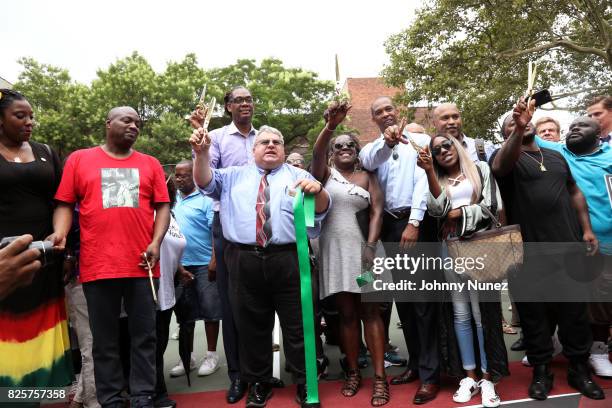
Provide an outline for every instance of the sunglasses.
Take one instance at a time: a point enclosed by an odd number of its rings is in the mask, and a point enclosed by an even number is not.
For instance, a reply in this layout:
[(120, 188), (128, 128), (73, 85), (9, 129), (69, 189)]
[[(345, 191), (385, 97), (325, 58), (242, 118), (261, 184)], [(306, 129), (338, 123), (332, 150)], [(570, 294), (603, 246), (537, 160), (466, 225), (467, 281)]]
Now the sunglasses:
[(334, 149), (336, 150), (340, 150), (344, 148), (354, 149), (356, 146), (355, 142), (351, 141), (350, 142), (340, 143), (335, 143), (334, 145)]
[(442, 149), (443, 148), (448, 151), (453, 147), (452, 141), (446, 140), (445, 141), (436, 146), (435, 145), (432, 149), (432, 154), (434, 157), (440, 154)]

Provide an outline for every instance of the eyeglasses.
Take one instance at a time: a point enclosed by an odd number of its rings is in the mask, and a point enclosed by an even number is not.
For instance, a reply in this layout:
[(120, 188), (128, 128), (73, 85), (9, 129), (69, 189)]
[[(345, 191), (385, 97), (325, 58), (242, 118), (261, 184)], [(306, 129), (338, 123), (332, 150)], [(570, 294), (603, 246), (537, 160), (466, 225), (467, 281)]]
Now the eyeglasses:
[(442, 149), (443, 148), (448, 151), (454, 146), (450, 140), (447, 140), (432, 148), (432, 154), (434, 157), (440, 154)]
[(294, 165), (299, 164), (303, 165), (304, 163), (304, 161), (300, 159), (289, 159), (286, 161), (288, 165), (289, 164)]
[(336, 150), (340, 150), (344, 148), (347, 148), (351, 149), (355, 148), (356, 145), (355, 142), (351, 141), (343, 143), (335, 143), (334, 145), (334, 149)]
[(255, 143), (258, 145), (266, 145), (266, 146), (271, 144), (274, 146), (279, 146), (284, 144), (282, 140), (278, 139), (260, 139)]
[(245, 103), (249, 104), (253, 103), (253, 98), (250, 96), (246, 96), (248, 97), (238, 97), (232, 98), (230, 102), (232, 103), (239, 104)]

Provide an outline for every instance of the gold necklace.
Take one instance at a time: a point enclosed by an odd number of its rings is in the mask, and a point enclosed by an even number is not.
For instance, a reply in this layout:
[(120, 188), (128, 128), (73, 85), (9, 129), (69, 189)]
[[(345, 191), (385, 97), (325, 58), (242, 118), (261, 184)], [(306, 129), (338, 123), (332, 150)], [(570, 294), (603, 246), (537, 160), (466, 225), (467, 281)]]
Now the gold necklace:
[(541, 150), (542, 149), (538, 149), (538, 153), (539, 152), (541, 157), (541, 161), (539, 161), (524, 151), (521, 152), (524, 154), (528, 157), (534, 161), (539, 164), (540, 170), (542, 172), (546, 172), (547, 170), (543, 163), (544, 161), (543, 154)]

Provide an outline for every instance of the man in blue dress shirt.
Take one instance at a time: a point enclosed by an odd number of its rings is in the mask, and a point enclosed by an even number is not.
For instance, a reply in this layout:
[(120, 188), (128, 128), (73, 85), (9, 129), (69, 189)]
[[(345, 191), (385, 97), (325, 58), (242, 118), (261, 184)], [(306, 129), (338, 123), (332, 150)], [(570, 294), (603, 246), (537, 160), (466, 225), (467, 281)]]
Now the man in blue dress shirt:
[(215, 169), (210, 166), (210, 151), (211, 139), (202, 128), (195, 130), (189, 140), (195, 153), (194, 166), (194, 180), (202, 192), (220, 201), (220, 217), (226, 243), (224, 255), (229, 274), (229, 288), (231, 304), (242, 341), (239, 345), (242, 381), (251, 384), (246, 407), (264, 407), (272, 392), (269, 380), (272, 375), (272, 351), (270, 343), (275, 311), (278, 315), (283, 333), (286, 358), (297, 385), (297, 400), (305, 402), (306, 391), (304, 386), (305, 376), (304, 345), (300, 298), (300, 283), (293, 215), (293, 199), (295, 188), (300, 187), (306, 193), (315, 195), (315, 227), (308, 230), (311, 239), (319, 234), (321, 221), (330, 207), (330, 197), (321, 184), (305, 171), (285, 163), (284, 142), (282, 135), (278, 130), (264, 125), (256, 135), (252, 152), (254, 162), (246, 166)]
[[(398, 123), (398, 111), (389, 97), (379, 97), (371, 105), (372, 120), (378, 125), (382, 135), (364, 147), (360, 153), (360, 159), (364, 168), (370, 171), (375, 171), (385, 196), (385, 207), (381, 237), (382, 242), (399, 243), (401, 248), (406, 249), (414, 245), (417, 241), (426, 242), (436, 241), (435, 224), (431, 218), (426, 215), (426, 205), (429, 188), (424, 171), (416, 165), (417, 152), (407, 140), (408, 136), (417, 144), (422, 147), (429, 144), (430, 139), (428, 135), (405, 132), (401, 135)], [(396, 297), (396, 306), (402, 327), (409, 354), (408, 369), (390, 382), (395, 385), (407, 383), (420, 379), (421, 384), (413, 400), (414, 404), (423, 404), (435, 398), (439, 390), (439, 369), (438, 346), (436, 326), (437, 317), (437, 304), (432, 302), (404, 302)], [(394, 274), (394, 280), (404, 279), (404, 275)], [(388, 252), (386, 256), (394, 256)]]

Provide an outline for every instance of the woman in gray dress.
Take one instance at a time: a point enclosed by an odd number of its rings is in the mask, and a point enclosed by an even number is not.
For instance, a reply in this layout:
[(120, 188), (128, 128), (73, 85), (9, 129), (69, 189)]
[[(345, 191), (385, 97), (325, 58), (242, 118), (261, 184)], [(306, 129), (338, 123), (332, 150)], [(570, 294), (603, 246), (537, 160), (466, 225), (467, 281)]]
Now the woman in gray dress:
[[(319, 279), (321, 299), (334, 295), (340, 316), (340, 327), (342, 348), (346, 355), (348, 370), (342, 390), (344, 397), (352, 397), (358, 392), (361, 382), (358, 361), (360, 338), (360, 319), (364, 321), (366, 342), (371, 354), (375, 373), (371, 404), (377, 407), (387, 403), (390, 397), (384, 369), (384, 356), (385, 334), (378, 303), (362, 303), (360, 297), (361, 291), (356, 281), (362, 270), (362, 255), (368, 263), (373, 260), (382, 224), (383, 197), (376, 176), (359, 168), (359, 140), (352, 135), (340, 135), (332, 139), (333, 131), (344, 119), (351, 105), (333, 102), (326, 112), (326, 125), (319, 135), (314, 146), (311, 172), (325, 187), (332, 198), (333, 205), (323, 224), (319, 242), (320, 246)], [(356, 212), (369, 208), (370, 215), (368, 236), (364, 237), (357, 221)]]

